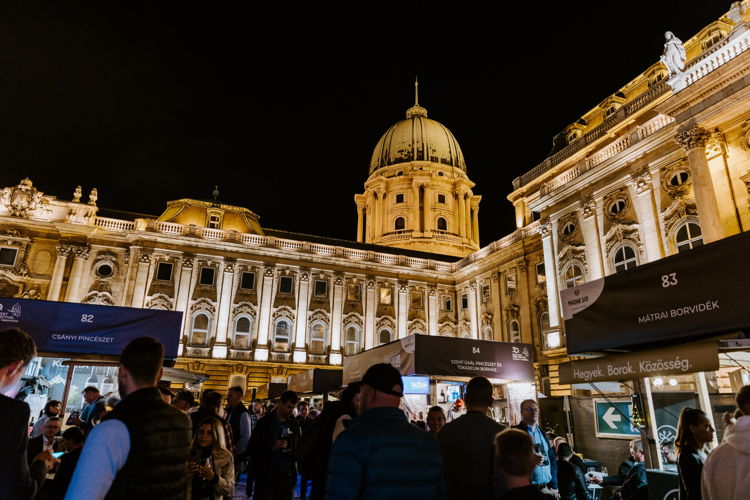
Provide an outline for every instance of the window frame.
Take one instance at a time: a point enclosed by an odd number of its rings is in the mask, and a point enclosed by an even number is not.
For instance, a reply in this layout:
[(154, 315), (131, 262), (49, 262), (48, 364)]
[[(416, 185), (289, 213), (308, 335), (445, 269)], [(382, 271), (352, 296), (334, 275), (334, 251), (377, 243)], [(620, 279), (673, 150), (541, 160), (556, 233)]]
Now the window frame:
[[(308, 353), (316, 355), (325, 355), (326, 353), (328, 338), (328, 326), (324, 321), (317, 320), (310, 324), (308, 347)], [(322, 338), (314, 338), (315, 327), (322, 327), (323, 331)], [(322, 343), (322, 347), (318, 353), (313, 348), (313, 342)]]
[[(639, 265), (638, 256), (638, 251), (628, 244), (622, 244), (613, 251), (612, 258), (613, 267), (614, 273), (617, 273), (637, 267)], [(623, 261), (618, 263), (618, 254), (622, 251), (624, 259)], [(625, 253), (625, 249), (629, 250), (633, 253), (633, 257), (627, 257)], [(628, 264), (634, 261), (636, 263), (632, 267)], [(622, 266), (625, 267), (621, 269), (617, 269)]]
[[(210, 342), (210, 335), (212, 323), (212, 318), (209, 312), (202, 310), (194, 312), (191, 319), (191, 324), (189, 342), (189, 346), (200, 347), (207, 347)], [(203, 316), (207, 318), (207, 325), (205, 329), (197, 329), (195, 325), (199, 316)], [(195, 343), (194, 338), (196, 332), (205, 333), (205, 339), (203, 343)]]
[[(393, 341), (393, 333), (391, 329), (387, 327), (381, 327), (383, 328), (379, 329), (377, 334), (378, 346), (386, 344)], [(382, 335), (384, 332), (388, 332), (389, 338), (390, 339), (386, 342), (382, 342)]]
[[(319, 298), (323, 298), (327, 297), (328, 293), (328, 280), (315, 279), (313, 287), (313, 295)], [(323, 285), (323, 289), (322, 293), (319, 293), (318, 288), (319, 283)]]
[[(155, 280), (162, 282), (167, 282), (171, 281), (173, 277), (174, 267), (174, 263), (163, 261), (157, 262), (157, 267), (155, 275)], [(169, 277), (166, 279), (159, 277), (162, 269), (167, 267), (169, 265)]]
[[(570, 262), (563, 270), (562, 281), (563, 279), (563, 289), (567, 289), (575, 287), (585, 283), (586, 278), (583, 266), (579, 262)], [(575, 268), (579, 270), (580, 274), (574, 275), (570, 277), (568, 275), (573, 269)], [(580, 282), (577, 281), (580, 277)]]
[(394, 219), (394, 231), (405, 231), (406, 229), (406, 221), (405, 217), (401, 216), (399, 216)]
[[(252, 349), (254, 323), (254, 319), (252, 316), (245, 314), (241, 314), (234, 318), (232, 333), (233, 345), (235, 349), (240, 349), (247, 350)], [(247, 347), (243, 348), (237, 347), (237, 335), (242, 336), (247, 336), (248, 338)], [(244, 319), (248, 320), (249, 328), (247, 332), (242, 332), (238, 331), (238, 326), (239, 322)]]
[(394, 204), (400, 204), (405, 202), (405, 197), (403, 193), (395, 193), (395, 199)]
[[(293, 324), (289, 318), (285, 317), (280, 317), (275, 320), (273, 324), (273, 329), (272, 350), (276, 352), (290, 352), (292, 343), (293, 335)], [(285, 322), (288, 326), (286, 337), (286, 349), (280, 349), (276, 346), (279, 342), (278, 337), (278, 328), (280, 323)]]
[[(448, 223), (446, 218), (441, 216), (436, 219), (436, 230), (439, 231), (447, 232), (448, 230)], [(441, 221), (442, 223), (442, 228), (441, 225)]]
[(519, 343), (522, 341), (521, 335), (521, 329), (520, 322), (516, 319), (512, 319), (507, 323), (508, 329), (508, 337), (510, 342)]
[[(202, 286), (214, 286), (216, 281), (216, 269), (211, 266), (201, 266), (199, 271), (198, 284)], [(211, 271), (211, 283), (205, 283), (203, 279), (204, 275), (204, 271)]]
[[(343, 356), (350, 356), (359, 353), (361, 350), (361, 328), (355, 323), (347, 323), (344, 328), (344, 349)], [(348, 333), (350, 328), (353, 328), (355, 333), (355, 340), (349, 340)], [(356, 346), (351, 351), (346, 348), (350, 345)]]
[[(699, 223), (691, 220), (688, 220), (678, 226), (675, 231), (674, 242), (677, 253), (680, 253), (691, 250), (697, 247), (704, 245), (702, 230)], [(691, 236), (690, 226), (694, 226), (697, 227), (699, 234), (695, 237)], [(686, 232), (687, 239), (683, 241), (678, 240), (681, 231), (685, 230)], [(698, 242), (698, 244), (694, 243)]]
[[(255, 290), (256, 282), (257, 277), (255, 272), (251, 271), (242, 271), (240, 275), (239, 288), (243, 290)], [(248, 288), (244, 286), (245, 276), (249, 276), (247, 275), (252, 276), (252, 286)]]
[(14, 251), (15, 252), (13, 256), (12, 263), (8, 264), (4, 264), (0, 263), (0, 266), (5, 267), (14, 267), (18, 261), (19, 249), (18, 247), (8, 246), (0, 246), (0, 253), (4, 250), (10, 251)]
[[(291, 295), (294, 293), (294, 277), (292, 276), (285, 275), (279, 277), (278, 288), (278, 294)], [(282, 284), (286, 282), (290, 283), (289, 287), (289, 291), (284, 291)]]

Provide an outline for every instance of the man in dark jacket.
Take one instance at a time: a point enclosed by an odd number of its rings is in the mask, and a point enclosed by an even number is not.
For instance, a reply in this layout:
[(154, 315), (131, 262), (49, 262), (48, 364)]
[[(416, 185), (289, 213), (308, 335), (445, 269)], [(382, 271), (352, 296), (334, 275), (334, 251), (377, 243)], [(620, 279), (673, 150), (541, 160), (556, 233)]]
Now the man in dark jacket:
[(327, 500), (352, 499), (421, 499), (440, 500), (446, 498), (441, 451), (438, 442), (425, 431), (409, 423), (403, 411), (399, 408), (403, 392), (403, 384), (399, 371), (389, 364), (376, 364), (368, 369), (363, 378), (360, 399), (361, 415), (354, 419), (349, 427), (339, 435), (333, 446), (330, 460), (326, 496)]
[(30, 466), (27, 460), (28, 430), (30, 411), (28, 404), (5, 395), (15, 395), (18, 389), (18, 383), (28, 364), (36, 354), (36, 348), (32, 339), (20, 329), (0, 330), (0, 430), (0, 500), (30, 500), (34, 498), (45, 478), (46, 472), (57, 462), (48, 451), (35, 456)]
[(577, 466), (571, 463), (570, 460), (573, 455), (573, 451), (569, 444), (565, 443), (561, 443), (557, 449), (558, 458), (558, 488), (560, 500), (589, 500), (590, 498), (587, 482), (581, 469)]
[[(495, 436), (506, 428), (486, 415), (493, 401), (493, 386), (485, 377), (474, 377), (467, 385), (465, 399), (467, 413), (444, 425), (437, 436), (443, 450), (446, 485), (449, 499), (461, 500), (467, 498), (492, 500), (502, 493), (502, 478), (493, 461)], [(473, 456), (472, 460), (466, 459)]]
[(60, 458), (60, 464), (55, 473), (54, 480), (45, 482), (43, 489), (49, 500), (57, 500), (63, 498), (70, 482), (81, 453), (83, 445), (84, 435), (82, 431), (77, 427), (69, 427), (62, 435), (62, 448), (67, 452)]
[(46, 450), (50, 452), (50, 453), (58, 451), (55, 437), (59, 435), (61, 430), (62, 422), (60, 418), (56, 417), (50, 417), (44, 422), (42, 429), (42, 434), (34, 438), (29, 439), (28, 448), (29, 465), (38, 454)]
[(235, 465), (238, 459), (243, 458), (251, 435), (251, 420), (249, 411), (244, 405), (242, 401), (244, 392), (241, 386), (234, 386), (229, 388), (227, 395), (227, 419), (232, 429), (232, 443), (234, 447), (235, 459)]
[(121, 354), (118, 378), (119, 390), (123, 398), (101, 423), (93, 428), (89, 434), (66, 495), (66, 500), (76, 500), (84, 498), (88, 500), (113, 499), (134, 499), (183, 500), (185, 495), (191, 433), (190, 419), (180, 410), (164, 402), (156, 385), (162, 374), (163, 345), (154, 338), (140, 337), (130, 342)]
[(631, 450), (635, 462), (633, 467), (628, 473), (623, 483), (620, 493), (623, 500), (645, 500), (649, 498), (646, 473), (645, 458), (642, 441), (640, 440), (634, 440)]
[(255, 467), (256, 478), (254, 500), (292, 500), (297, 477), (295, 454), (301, 436), (299, 426), (292, 413), (299, 399), (294, 391), (286, 391), (281, 396), (280, 401), (274, 411), (269, 413), (259, 420), (254, 429), (250, 438), (249, 451)]

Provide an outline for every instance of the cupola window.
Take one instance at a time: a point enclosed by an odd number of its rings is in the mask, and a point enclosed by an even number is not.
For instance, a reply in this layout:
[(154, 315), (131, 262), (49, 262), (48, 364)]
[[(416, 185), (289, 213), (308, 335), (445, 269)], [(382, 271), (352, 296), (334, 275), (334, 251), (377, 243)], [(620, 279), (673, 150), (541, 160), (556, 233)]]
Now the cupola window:
[(399, 193), (395, 195), (395, 203), (404, 203), (404, 195), (403, 193)]
[(615, 215), (621, 213), (626, 208), (626, 204), (625, 200), (621, 199), (619, 199), (610, 204), (609, 209), (609, 213), (613, 215)]
[(394, 230), (397, 231), (401, 231), (405, 229), (405, 219), (402, 217), (397, 217), (395, 220), (394, 226)]
[(447, 203), (446, 202), (446, 196), (443, 194), (439, 194), (438, 193), (437, 198), (438, 203), (443, 204)]
[(683, 170), (678, 172), (671, 176), (668, 183), (672, 186), (677, 187), (687, 182), (689, 178), (689, 173)]
[(6, 247), (4, 248), (0, 248), (0, 265), (5, 266), (14, 266), (15, 264), (16, 258), (18, 251), (16, 248), (10, 248)]
[(168, 262), (159, 262), (157, 266), (156, 279), (159, 281), (170, 281), (172, 277), (173, 264)]
[(440, 231), (447, 231), (447, 222), (445, 218), (441, 217), (440, 216), (437, 220), (437, 230)]

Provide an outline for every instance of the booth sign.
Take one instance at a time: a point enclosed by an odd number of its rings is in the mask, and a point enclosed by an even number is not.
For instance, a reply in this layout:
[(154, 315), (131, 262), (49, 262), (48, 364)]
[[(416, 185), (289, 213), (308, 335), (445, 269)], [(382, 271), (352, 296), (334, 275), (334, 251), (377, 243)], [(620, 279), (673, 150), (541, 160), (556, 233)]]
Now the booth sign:
[(596, 437), (615, 438), (633, 439), (640, 436), (639, 430), (633, 427), (631, 423), (633, 412), (631, 401), (611, 401), (594, 399), (594, 406), (596, 418)]

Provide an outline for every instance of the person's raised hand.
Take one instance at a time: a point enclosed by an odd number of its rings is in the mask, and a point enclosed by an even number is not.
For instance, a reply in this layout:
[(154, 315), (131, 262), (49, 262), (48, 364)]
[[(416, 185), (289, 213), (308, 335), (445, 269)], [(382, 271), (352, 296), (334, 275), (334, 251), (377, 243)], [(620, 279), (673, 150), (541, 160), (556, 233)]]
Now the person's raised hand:
[(39, 461), (43, 462), (47, 470), (51, 470), (55, 465), (60, 463), (60, 460), (56, 459), (47, 449), (34, 457), (34, 462)]

